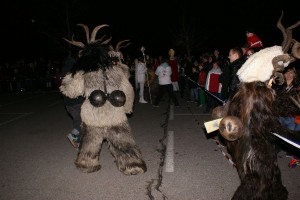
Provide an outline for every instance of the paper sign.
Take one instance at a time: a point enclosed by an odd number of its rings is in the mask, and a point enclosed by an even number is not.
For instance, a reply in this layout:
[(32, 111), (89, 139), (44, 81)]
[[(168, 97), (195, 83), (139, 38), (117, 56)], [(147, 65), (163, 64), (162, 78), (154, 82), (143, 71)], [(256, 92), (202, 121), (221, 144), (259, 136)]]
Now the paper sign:
[(209, 121), (204, 123), (204, 125), (206, 129), (207, 133), (210, 133), (219, 129), (219, 127), (220, 121), (224, 118), (220, 118), (215, 120)]

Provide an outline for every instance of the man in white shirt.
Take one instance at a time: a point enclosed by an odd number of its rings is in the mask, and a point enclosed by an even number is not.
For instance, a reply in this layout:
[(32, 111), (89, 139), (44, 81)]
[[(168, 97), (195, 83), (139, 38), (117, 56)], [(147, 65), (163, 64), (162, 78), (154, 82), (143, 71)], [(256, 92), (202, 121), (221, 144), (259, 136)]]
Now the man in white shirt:
[(158, 107), (158, 105), (164, 95), (165, 91), (166, 92), (169, 94), (169, 98), (171, 98), (175, 106), (179, 106), (178, 100), (177, 99), (174, 93), (171, 78), (172, 70), (167, 61), (168, 60), (164, 60), (161, 65), (158, 66), (155, 72), (155, 73), (158, 77), (159, 84), (158, 93), (153, 105), (154, 107)]

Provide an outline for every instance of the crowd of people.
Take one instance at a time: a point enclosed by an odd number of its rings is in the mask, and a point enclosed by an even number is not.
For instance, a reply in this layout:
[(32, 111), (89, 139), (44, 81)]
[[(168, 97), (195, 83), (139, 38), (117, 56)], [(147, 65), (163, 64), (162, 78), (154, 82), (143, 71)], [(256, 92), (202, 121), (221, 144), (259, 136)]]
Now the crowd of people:
[[(236, 90), (239, 83), (237, 72), (246, 60), (254, 53), (264, 48), (262, 40), (256, 34), (254, 28), (247, 28), (245, 40), (243, 45), (230, 48), (227, 56), (221, 54), (220, 50), (216, 48), (211, 52), (205, 52), (198, 56), (175, 55), (175, 50), (171, 48), (165, 54), (169, 56), (147, 57), (147, 60), (141, 56), (136, 58), (132, 58), (128, 56), (124, 59), (124, 63), (130, 68), (131, 74), (130, 81), (135, 89), (139, 98), (139, 103), (146, 104), (151, 102), (154, 107), (158, 107), (159, 103), (163, 98), (164, 94), (168, 94), (169, 98), (175, 106), (179, 106), (176, 93), (180, 94), (180, 98), (186, 98), (187, 101), (196, 103), (199, 108), (203, 108), (205, 113), (211, 112), (214, 107), (224, 104), (227, 100)], [(57, 90), (66, 71), (65, 67), (69, 65), (70, 59), (67, 55), (66, 59), (58, 60), (46, 59), (42, 57), (30, 62), (26, 62), (22, 59), (12, 63), (7, 62), (0, 65), (0, 79), (1, 85), (0, 89), (1, 93), (19, 93), (49, 90)], [(299, 89), (299, 82), (297, 76), (297, 72), (294, 66), (285, 71), (284, 76), (286, 81), (284, 85), (279, 87), (275, 86), (275, 90), (281, 90), (286, 92)], [(291, 129), (300, 130), (300, 124), (299, 116), (291, 116), (288, 113), (280, 118), (281, 123)], [(76, 140), (76, 128), (74, 128), (72, 135), (69, 135), (69, 139)], [(155, 91), (155, 99), (148, 95), (148, 93)], [(66, 104), (76, 104), (67, 99), (64, 99)]]

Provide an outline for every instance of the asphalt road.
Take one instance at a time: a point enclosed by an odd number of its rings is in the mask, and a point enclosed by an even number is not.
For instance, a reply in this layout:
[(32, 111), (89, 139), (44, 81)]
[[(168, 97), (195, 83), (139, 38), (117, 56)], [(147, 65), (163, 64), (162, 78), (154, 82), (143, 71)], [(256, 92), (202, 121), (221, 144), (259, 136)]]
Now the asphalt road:
[[(168, 106), (167, 101), (162, 101), (159, 108), (152, 107), (150, 103), (146, 104), (135, 103), (134, 113), (129, 120), (136, 143), (140, 147), (148, 169), (147, 173), (131, 176), (127, 176), (118, 171), (113, 158), (107, 148), (107, 144), (103, 142), (100, 159), (102, 167), (99, 171), (92, 173), (83, 173), (75, 167), (74, 162), (77, 152), (71, 145), (65, 136), (71, 130), (72, 122), (65, 110), (60, 95), (57, 91), (17, 95), (0, 95), (0, 200), (136, 200), (159, 200), (163, 199), (174, 200), (229, 200), (240, 183), (236, 170), (228, 159), (224, 155), (226, 151), (225, 147), (219, 146), (212, 136), (206, 134), (203, 129), (203, 122), (209, 120), (210, 115), (205, 113), (193, 103), (187, 102), (179, 97), (180, 107)], [(300, 199), (300, 165), (293, 168), (287, 167), (292, 157), (287, 157), (285, 150), (278, 153), (278, 160), (282, 175), (283, 183), (289, 191), (289, 199), (294, 200)]]

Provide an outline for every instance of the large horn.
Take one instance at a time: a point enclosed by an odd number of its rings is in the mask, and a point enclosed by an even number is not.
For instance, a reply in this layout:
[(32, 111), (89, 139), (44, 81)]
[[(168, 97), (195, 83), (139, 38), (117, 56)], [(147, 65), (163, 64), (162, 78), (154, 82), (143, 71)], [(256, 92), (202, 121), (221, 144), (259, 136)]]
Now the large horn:
[(84, 29), (85, 30), (87, 43), (91, 42), (90, 41), (89, 34), (89, 29), (87, 25), (81, 24), (76, 24), (79, 26), (83, 27)]
[[(104, 39), (107, 36), (105, 35), (99, 39), (95, 40), (95, 42), (100, 42), (101, 44), (108, 44), (111, 40), (112, 39), (112, 36), (109, 37), (108, 39), (104, 40)], [(104, 40), (104, 41), (103, 41)]]
[(297, 41), (292, 38), (292, 29), (293, 29), (300, 25), (300, 20), (294, 24), (289, 27), (285, 29), (281, 21), (284, 13), (282, 10), (282, 13), (277, 23), (277, 27), (282, 31), (284, 41), (283, 39), (282, 46), (281, 44), (284, 53), (287, 53), (290, 48), (291, 48), (293, 44), (298, 43)]
[[(274, 78), (278, 84), (282, 84), (284, 82), (284, 78), (283, 75), (279, 73), (283, 71), (285, 67), (287, 67), (289, 64), (297, 59), (300, 59), (300, 43), (294, 39), (292, 37), (292, 29), (293, 29), (300, 25), (300, 20), (296, 23), (287, 28), (284, 27), (281, 22), (283, 17), (284, 12), (282, 11), (281, 15), (277, 23), (277, 26), (281, 31), (283, 35), (282, 50), (284, 54), (282, 55), (277, 56), (272, 59), (272, 63), (274, 68), (273, 74)], [(291, 54), (287, 53), (291, 48)]]
[(65, 38), (63, 38), (64, 40), (71, 44), (81, 48), (84, 48), (85, 46), (82, 42), (73, 40), (73, 36), (72, 35), (72, 40), (71, 41)]
[(96, 35), (99, 30), (104, 27), (109, 26), (106, 24), (102, 24), (104, 25), (100, 25), (96, 27), (95, 27), (91, 34), (91, 37), (90, 42), (95, 42)]

